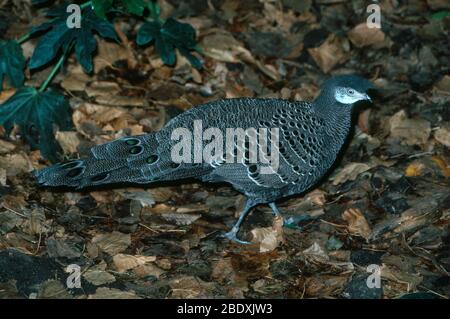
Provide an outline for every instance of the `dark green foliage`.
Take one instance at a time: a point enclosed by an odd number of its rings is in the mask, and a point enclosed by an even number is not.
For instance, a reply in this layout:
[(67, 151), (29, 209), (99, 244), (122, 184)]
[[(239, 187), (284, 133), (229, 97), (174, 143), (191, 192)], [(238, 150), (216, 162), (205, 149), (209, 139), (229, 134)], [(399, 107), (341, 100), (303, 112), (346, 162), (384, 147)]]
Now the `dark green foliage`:
[(103, 19), (106, 19), (106, 16), (112, 7), (113, 3), (113, 0), (92, 0), (92, 7), (94, 11), (97, 16)]
[(115, 0), (117, 1), (111, 0), (92, 0), (92, 6), (97, 16), (106, 20), (108, 12), (113, 10), (115, 7), (119, 8), (123, 8), (124, 11), (135, 15), (142, 16), (145, 10), (148, 6), (148, 1), (142, 0)]
[(196, 43), (196, 38), (195, 31), (191, 25), (179, 22), (175, 19), (169, 18), (166, 22), (154, 21), (144, 23), (138, 32), (137, 41), (137, 45), (145, 45), (153, 41), (155, 42), (156, 51), (161, 57), (164, 63), (170, 65), (174, 65), (176, 61), (175, 47), (179, 50), (181, 54), (185, 56), (195, 68), (202, 68), (202, 62), (196, 57), (189, 52), (192, 50), (199, 50)]
[(0, 92), (2, 91), (2, 87), (3, 81), (5, 76), (8, 77), (9, 83), (14, 87), (19, 87), (23, 85), (24, 81), (24, 75), (23, 71), (25, 66), (25, 59), (22, 52), (20, 45), (17, 41), (11, 40), (5, 41), (0, 41)]
[[(43, 157), (55, 162), (58, 158), (59, 145), (54, 138), (53, 132), (54, 124), (63, 130), (71, 128), (70, 109), (64, 97), (50, 90), (44, 91), (64, 62), (66, 57), (74, 50), (77, 60), (88, 74), (93, 70), (92, 57), (97, 48), (96, 34), (110, 40), (119, 41), (113, 25), (107, 19), (118, 13), (128, 13), (144, 17), (150, 16), (153, 21), (145, 23), (139, 32), (138, 43), (142, 45), (154, 40), (156, 49), (166, 64), (173, 65), (176, 61), (175, 48), (188, 58), (192, 65), (200, 69), (203, 63), (189, 52), (197, 49), (195, 38), (195, 31), (189, 24), (181, 23), (173, 19), (169, 19), (164, 22), (159, 19), (160, 9), (156, 1), (142, 0), (93, 0), (80, 5), (81, 17), (79, 28), (75, 26), (77, 20), (74, 12), (67, 12), (67, 7), (69, 3), (53, 6), (47, 11), (48, 21), (31, 29), (30, 33), (22, 37), (20, 41), (25, 41), (31, 36), (40, 36), (37, 44), (28, 65), (31, 70), (46, 66), (59, 58), (52, 72), (39, 91), (29, 87), (22, 87), (24, 82), (24, 70), (26, 63), (19, 42), (12, 40), (0, 41), (0, 93), (4, 78), (7, 77), (11, 85), (20, 89), (0, 107), (0, 125), (4, 126), (9, 135), (14, 125), (19, 126), (22, 136), (32, 146), (40, 149)], [(33, 0), (32, 5), (49, 5), (55, 1), (49, 0)]]
[(42, 156), (53, 162), (57, 162), (60, 148), (54, 137), (53, 126), (57, 125), (60, 130), (68, 130), (72, 128), (70, 112), (70, 108), (64, 96), (50, 90), (44, 92), (40, 92), (31, 87), (22, 87), (10, 98), (0, 106), (0, 125), (3, 125), (8, 135), (15, 125), (19, 126), (21, 134), (28, 143), (33, 147), (40, 149)]
[(120, 0), (120, 1), (124, 7), (125, 7), (128, 12), (137, 15), (143, 15), (144, 11), (147, 7), (148, 5), (147, 1), (143, 0)]
[(69, 28), (67, 25), (67, 19), (70, 15), (65, 10), (66, 6), (61, 6), (49, 11), (48, 15), (54, 19), (32, 29), (33, 34), (51, 29), (47, 33), (40, 38), (29, 64), (30, 69), (35, 69), (46, 65), (50, 62), (62, 51), (66, 54), (74, 45), (76, 55), (79, 62), (87, 73), (93, 71), (92, 59), (92, 55), (96, 49), (97, 43), (93, 33), (98, 33), (101, 37), (118, 41), (113, 25), (109, 22), (98, 17), (94, 13), (92, 9), (88, 8), (83, 11), (81, 22), (81, 28)]
[(431, 19), (434, 20), (442, 20), (448, 17), (450, 17), (450, 11), (440, 11), (431, 15)]

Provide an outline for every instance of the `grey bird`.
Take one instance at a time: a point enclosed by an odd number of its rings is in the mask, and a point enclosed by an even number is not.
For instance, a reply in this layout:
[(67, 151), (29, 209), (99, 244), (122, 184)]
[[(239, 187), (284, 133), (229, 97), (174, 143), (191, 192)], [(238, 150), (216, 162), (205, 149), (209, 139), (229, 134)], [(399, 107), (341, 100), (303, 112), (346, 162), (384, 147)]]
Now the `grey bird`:
[[(47, 187), (61, 187), (79, 190), (107, 184), (117, 184), (126, 183), (147, 185), (162, 182), (195, 178), (204, 182), (227, 182), (247, 197), (245, 207), (233, 228), (223, 236), (238, 243), (248, 243), (237, 238), (237, 233), (245, 217), (256, 204), (269, 204), (276, 216), (280, 214), (275, 201), (281, 198), (303, 193), (315, 186), (332, 167), (352, 128), (352, 114), (358, 101), (371, 101), (367, 90), (374, 88), (368, 80), (356, 75), (339, 75), (326, 81), (319, 96), (312, 102), (298, 102), (276, 99), (240, 98), (219, 100), (195, 107), (170, 120), (160, 131), (148, 134), (123, 138), (91, 148), (90, 157), (61, 163), (35, 172), (39, 185)], [(180, 147), (182, 133), (192, 132), (192, 137), (207, 139), (217, 147), (216, 152), (222, 146), (227, 151), (212, 153), (209, 159), (200, 161), (193, 159), (203, 149), (197, 145)], [(231, 128), (242, 128), (246, 132), (244, 141), (236, 134), (226, 141), (215, 137)], [(270, 132), (271, 144), (260, 139), (264, 132), (261, 128)], [(255, 129), (257, 138), (251, 139), (251, 129)], [(190, 151), (195, 156), (187, 156), (180, 151)], [(196, 123), (201, 123), (203, 131), (199, 131)], [(175, 159), (179, 154), (184, 160)], [(273, 163), (268, 160), (269, 156), (274, 159)]]

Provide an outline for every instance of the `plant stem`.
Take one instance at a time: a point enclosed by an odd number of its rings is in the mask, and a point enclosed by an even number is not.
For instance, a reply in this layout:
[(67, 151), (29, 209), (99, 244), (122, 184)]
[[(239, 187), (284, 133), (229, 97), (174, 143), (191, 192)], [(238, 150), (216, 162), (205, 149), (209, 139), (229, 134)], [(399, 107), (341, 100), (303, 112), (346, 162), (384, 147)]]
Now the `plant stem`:
[(158, 4), (153, 1), (150, 1), (149, 6), (150, 11), (151, 15), (151, 18), (155, 21), (160, 21), (159, 18), (159, 9)]
[(63, 64), (67, 55), (67, 53), (64, 53), (60, 58), (58, 62), (53, 69), (49, 76), (39, 89), (39, 92), (43, 92), (47, 87), (54, 77), (58, 71), (59, 69)]
[(80, 8), (83, 9), (92, 5), (92, 1), (87, 1), (89, 2), (86, 2), (80, 5)]
[(18, 39), (17, 40), (18, 43), (21, 44), (27, 41), (30, 37), (30, 33), (28, 33), (26, 34), (20, 38)]

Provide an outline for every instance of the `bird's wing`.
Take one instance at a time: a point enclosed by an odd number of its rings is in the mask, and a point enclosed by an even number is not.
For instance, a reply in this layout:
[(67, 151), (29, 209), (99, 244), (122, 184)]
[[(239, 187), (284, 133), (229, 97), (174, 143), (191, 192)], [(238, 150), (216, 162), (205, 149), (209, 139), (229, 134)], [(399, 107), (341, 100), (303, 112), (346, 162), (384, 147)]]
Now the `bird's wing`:
[[(309, 103), (296, 103), (275, 99), (254, 99), (244, 98), (215, 101), (192, 109), (171, 120), (160, 132), (124, 138), (92, 148), (90, 157), (49, 167), (36, 173), (40, 183), (49, 186), (67, 186), (79, 188), (98, 185), (123, 182), (138, 183), (148, 183), (189, 178), (197, 178), (208, 181), (227, 181), (239, 189), (247, 187), (262, 188), (280, 188), (290, 183), (295, 183), (303, 174), (307, 174), (308, 166), (315, 158), (314, 154), (318, 151), (322, 123), (314, 117)], [(227, 128), (236, 129), (278, 128), (280, 149), (279, 166), (272, 174), (258, 174), (262, 165), (245, 162), (223, 163), (220, 158), (211, 161), (195, 163), (192, 157), (190, 162), (178, 162), (174, 160), (173, 151), (180, 141), (172, 135), (180, 129), (191, 133), (195, 144), (195, 136), (203, 134), (209, 128), (217, 129), (226, 134)], [(195, 133), (195, 123), (202, 123), (200, 133)], [(245, 149), (246, 145), (236, 144), (236, 148)], [(308, 137), (301, 137), (301, 132), (307, 133)], [(195, 151), (195, 145), (190, 151)]]
[[(164, 130), (168, 140), (168, 134), (179, 126), (194, 129), (192, 124), (195, 119), (201, 119), (203, 124), (203, 130), (214, 127), (218, 128), (226, 135), (227, 128), (240, 128), (244, 130), (251, 128), (258, 130), (262, 128), (267, 129), (267, 135), (262, 139), (267, 141), (267, 150), (258, 142), (257, 151), (263, 151), (263, 156), (271, 162), (262, 163), (261, 158), (255, 163), (244, 157), (235, 160), (229, 163), (226, 156), (217, 159), (209, 164), (213, 169), (201, 176), (204, 181), (225, 181), (231, 183), (240, 190), (254, 190), (279, 188), (298, 183), (306, 183), (313, 178), (315, 168), (320, 163), (322, 155), (321, 147), (324, 134), (324, 124), (323, 120), (315, 116), (310, 103), (302, 102), (292, 102), (276, 99), (233, 99), (216, 102), (212, 106), (195, 109), (192, 113), (174, 119)], [(249, 146), (236, 141), (233, 151), (240, 150), (248, 154)], [(273, 144), (270, 138), (277, 140), (279, 145)], [(224, 141), (224, 149), (229, 153), (230, 151)], [(278, 153), (278, 163), (274, 162)]]

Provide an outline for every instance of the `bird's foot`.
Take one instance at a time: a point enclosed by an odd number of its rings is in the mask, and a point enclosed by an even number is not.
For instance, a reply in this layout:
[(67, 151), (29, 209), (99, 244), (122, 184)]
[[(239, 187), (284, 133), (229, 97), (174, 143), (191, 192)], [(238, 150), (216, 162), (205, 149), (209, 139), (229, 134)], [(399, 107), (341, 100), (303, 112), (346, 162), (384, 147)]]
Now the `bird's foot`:
[(222, 235), (221, 237), (226, 238), (229, 240), (239, 244), (248, 245), (252, 244), (252, 242), (244, 241), (237, 238), (237, 231), (232, 229), (228, 232)]

